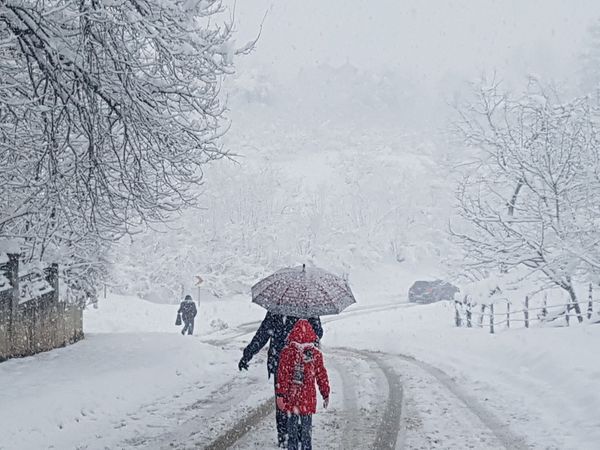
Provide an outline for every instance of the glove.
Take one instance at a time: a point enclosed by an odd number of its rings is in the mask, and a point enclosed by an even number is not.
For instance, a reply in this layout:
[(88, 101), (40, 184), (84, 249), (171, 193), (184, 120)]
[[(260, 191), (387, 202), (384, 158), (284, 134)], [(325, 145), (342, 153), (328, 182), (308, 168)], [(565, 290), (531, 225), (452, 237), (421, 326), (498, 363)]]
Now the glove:
[(239, 360), (238, 367), (239, 371), (242, 371), (242, 369), (247, 370), (248, 370), (248, 361), (243, 357)]
[(286, 408), (286, 403), (284, 398), (279, 396), (277, 396), (276, 399), (276, 404), (278, 409), (281, 410), (285, 410)]
[(327, 409), (329, 404), (329, 397), (325, 398), (324, 397), (323, 405), (324, 409)]

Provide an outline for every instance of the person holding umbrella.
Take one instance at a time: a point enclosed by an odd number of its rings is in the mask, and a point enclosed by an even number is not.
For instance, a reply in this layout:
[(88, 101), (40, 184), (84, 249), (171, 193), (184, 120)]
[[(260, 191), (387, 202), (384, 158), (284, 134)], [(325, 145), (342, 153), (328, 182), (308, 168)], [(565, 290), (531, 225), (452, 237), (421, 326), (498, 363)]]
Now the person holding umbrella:
[[(293, 316), (286, 316), (268, 311), (266, 315), (253, 338), (243, 351), (243, 355), (238, 364), (239, 370), (248, 370), (248, 364), (253, 357), (269, 342), (268, 356), (267, 361), (267, 371), (268, 377), (274, 376), (274, 387), (277, 388), (277, 375), (279, 356), (293, 327), (300, 318)], [(278, 445), (284, 447), (286, 442), (288, 417), (286, 413), (277, 407), (276, 410), (276, 424), (278, 439)], [(307, 319), (319, 340), (323, 335), (323, 331), (320, 319), (317, 317)]]
[[(307, 268), (304, 264), (301, 267), (285, 268), (260, 281), (252, 287), (252, 301), (267, 309), (267, 313), (254, 337), (243, 351), (243, 355), (238, 364), (239, 370), (247, 370), (249, 361), (270, 341), (267, 362), (268, 377), (274, 374), (274, 385), (277, 390), (277, 372), (280, 354), (293, 327), (300, 318), (306, 318), (320, 341), (323, 335), (320, 315), (337, 314), (356, 301), (346, 281), (330, 273), (318, 268)], [(286, 447), (288, 414), (276, 407), (276, 420), (278, 443), (279, 447)]]

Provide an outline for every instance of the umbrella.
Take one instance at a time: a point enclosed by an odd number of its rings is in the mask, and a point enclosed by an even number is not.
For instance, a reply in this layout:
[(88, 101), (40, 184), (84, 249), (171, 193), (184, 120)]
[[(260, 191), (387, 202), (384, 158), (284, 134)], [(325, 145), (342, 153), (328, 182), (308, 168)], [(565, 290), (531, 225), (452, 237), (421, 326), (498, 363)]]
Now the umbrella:
[(258, 304), (271, 312), (279, 314), (306, 318), (326, 315), (337, 314), (356, 301), (346, 280), (322, 269), (303, 266), (285, 268), (278, 271), (255, 284), (252, 288), (252, 301)]

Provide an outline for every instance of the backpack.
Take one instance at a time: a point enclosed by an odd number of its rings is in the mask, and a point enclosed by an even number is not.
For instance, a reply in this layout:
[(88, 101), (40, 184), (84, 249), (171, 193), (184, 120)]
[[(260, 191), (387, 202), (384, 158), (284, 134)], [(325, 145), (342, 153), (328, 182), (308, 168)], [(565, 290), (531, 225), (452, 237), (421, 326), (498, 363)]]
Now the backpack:
[(302, 386), (305, 381), (305, 368), (306, 364), (314, 362), (314, 348), (308, 348), (301, 351), (300, 356), (295, 363), (293, 373), (292, 379), (292, 383), (297, 386)]

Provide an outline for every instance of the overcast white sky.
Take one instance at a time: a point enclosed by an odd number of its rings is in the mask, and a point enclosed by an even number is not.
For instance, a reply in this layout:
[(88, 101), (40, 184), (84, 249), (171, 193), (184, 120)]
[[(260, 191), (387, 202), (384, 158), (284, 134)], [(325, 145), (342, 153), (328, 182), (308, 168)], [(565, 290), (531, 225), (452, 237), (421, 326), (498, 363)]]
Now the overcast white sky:
[(282, 74), (295, 73), (301, 67), (328, 62), (336, 66), (348, 61), (358, 66), (378, 69), (385, 66), (399, 69), (419, 79), (440, 80), (445, 74), (476, 75), (484, 70), (496, 69), (503, 74), (543, 73), (546, 78), (561, 78), (572, 75), (572, 60), (580, 53), (582, 40), (589, 25), (600, 18), (600, 0), (278, 0), (237, 0), (236, 17), (242, 41), (257, 28), (265, 12), (269, 11), (261, 39), (255, 52), (244, 64), (265, 66)]

